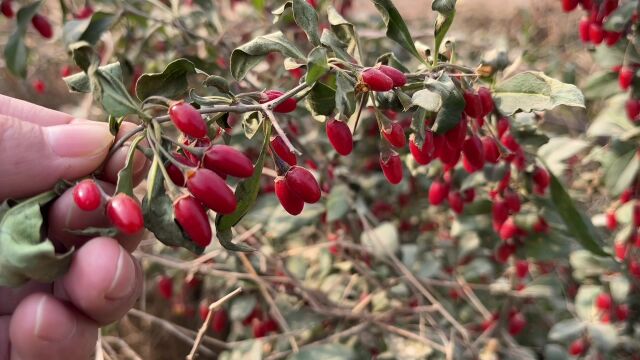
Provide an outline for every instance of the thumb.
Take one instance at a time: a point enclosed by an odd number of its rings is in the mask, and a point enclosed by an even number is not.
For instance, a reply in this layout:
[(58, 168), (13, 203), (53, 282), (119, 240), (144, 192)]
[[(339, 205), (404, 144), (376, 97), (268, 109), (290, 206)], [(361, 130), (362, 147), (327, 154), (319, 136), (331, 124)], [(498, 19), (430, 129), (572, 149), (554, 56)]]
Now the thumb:
[(108, 129), (109, 124), (79, 120), (74, 120), (67, 124), (44, 127), (7, 116), (0, 115), (0, 174), (0, 200), (8, 198), (19, 198), (35, 194), (49, 189), (58, 181), (62, 179), (71, 180), (87, 175), (99, 167), (106, 157), (113, 138)]

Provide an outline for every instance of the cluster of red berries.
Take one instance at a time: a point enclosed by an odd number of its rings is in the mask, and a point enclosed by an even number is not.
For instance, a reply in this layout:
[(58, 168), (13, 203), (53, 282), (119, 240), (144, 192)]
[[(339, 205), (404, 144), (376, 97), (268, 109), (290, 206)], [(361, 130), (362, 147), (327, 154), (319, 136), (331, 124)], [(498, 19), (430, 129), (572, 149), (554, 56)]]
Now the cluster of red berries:
[(629, 315), (629, 309), (628, 305), (624, 304), (616, 304), (609, 293), (603, 292), (596, 296), (594, 303), (600, 317), (600, 321), (604, 323), (609, 323), (613, 321), (619, 321), (621, 322), (626, 321)]
[[(616, 257), (619, 261), (623, 261), (627, 260), (629, 252), (633, 249), (640, 249), (640, 220), (640, 201), (634, 200), (631, 213), (631, 218), (633, 229), (630, 235), (621, 241), (617, 241), (614, 245), (614, 252)], [(635, 188), (627, 188), (620, 196), (618, 200), (605, 214), (605, 222), (606, 226), (609, 231), (615, 231), (618, 226), (618, 220), (616, 214), (617, 208), (632, 201), (636, 192)], [(631, 275), (640, 279), (640, 261), (632, 258), (628, 263), (628, 269)]]
[(74, 186), (73, 193), (73, 198), (74, 202), (78, 208), (84, 211), (94, 211), (101, 207), (103, 200), (106, 200), (106, 215), (113, 225), (121, 232), (128, 235), (137, 233), (144, 228), (144, 221), (142, 211), (140, 205), (137, 200), (123, 193), (119, 193), (112, 197), (106, 195), (101, 189), (96, 182), (90, 179), (85, 179)]

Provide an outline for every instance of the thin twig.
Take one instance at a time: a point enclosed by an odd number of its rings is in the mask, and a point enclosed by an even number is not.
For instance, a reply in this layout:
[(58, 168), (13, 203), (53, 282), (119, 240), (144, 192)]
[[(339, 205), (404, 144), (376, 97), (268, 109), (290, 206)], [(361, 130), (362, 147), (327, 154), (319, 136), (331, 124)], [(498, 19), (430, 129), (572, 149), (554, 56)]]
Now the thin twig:
[(198, 332), (190, 353), (186, 357), (187, 360), (193, 360), (195, 356), (202, 341), (203, 337), (205, 333), (208, 328), (212, 315), (213, 311), (229, 300), (237, 295), (242, 292), (242, 288), (237, 288), (237, 289), (215, 302), (209, 305), (208, 312), (206, 317), (203, 323)]

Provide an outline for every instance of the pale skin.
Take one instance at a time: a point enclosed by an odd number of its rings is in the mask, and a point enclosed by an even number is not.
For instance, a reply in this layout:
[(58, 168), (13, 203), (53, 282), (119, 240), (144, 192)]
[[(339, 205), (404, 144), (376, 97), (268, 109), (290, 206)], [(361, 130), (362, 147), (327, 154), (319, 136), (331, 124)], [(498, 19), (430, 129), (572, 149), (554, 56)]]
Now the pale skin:
[[(63, 359), (89, 359), (94, 352), (99, 328), (119, 319), (133, 306), (141, 291), (142, 272), (138, 262), (129, 254), (137, 247), (142, 234), (126, 237), (109, 238), (105, 237), (82, 238), (69, 234), (65, 229), (109, 225), (102, 209), (85, 213), (74, 206), (70, 189), (54, 202), (47, 215), (48, 235), (60, 250), (73, 245), (77, 247), (69, 272), (51, 284), (30, 283), (19, 288), (0, 288), (0, 360)], [(106, 161), (101, 182), (106, 191), (112, 191), (119, 169), (123, 166), (128, 150), (126, 145), (107, 160), (109, 149), (115, 139), (109, 132), (107, 124), (80, 119), (23, 101), (0, 95), (0, 201), (10, 198), (20, 199), (48, 190), (60, 179), (73, 180), (89, 176)], [(146, 160), (139, 152), (135, 157), (134, 176), (138, 182), (146, 171)], [(133, 128), (133, 124), (125, 124), (117, 137)]]

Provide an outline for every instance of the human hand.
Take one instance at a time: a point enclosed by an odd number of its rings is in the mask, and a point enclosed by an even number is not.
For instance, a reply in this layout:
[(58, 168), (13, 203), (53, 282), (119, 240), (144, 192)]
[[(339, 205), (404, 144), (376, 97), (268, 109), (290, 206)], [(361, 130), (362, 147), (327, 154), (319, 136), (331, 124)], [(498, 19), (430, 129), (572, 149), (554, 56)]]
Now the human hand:
[[(99, 327), (119, 319), (133, 306), (141, 291), (142, 274), (140, 266), (130, 254), (139, 243), (141, 234), (116, 239), (104, 237), (90, 238), (69, 234), (65, 229), (80, 229), (90, 226), (103, 227), (109, 225), (104, 213), (104, 205), (94, 212), (85, 212), (76, 208), (69, 190), (54, 202), (45, 216), (48, 222), (48, 236), (60, 250), (74, 246), (79, 247), (74, 254), (68, 273), (51, 284), (31, 282), (19, 288), (0, 288), (0, 360), (61, 359), (89, 359), (94, 352)], [(52, 188), (60, 179), (73, 180), (91, 174), (103, 163), (114, 140), (106, 124), (79, 119), (26, 102), (0, 95), (0, 201), (9, 198), (17, 199), (34, 195)], [(128, 150), (126, 146), (117, 151), (106, 163), (101, 184), (106, 192), (113, 191), (118, 171), (123, 167)], [(140, 152), (134, 158), (134, 180), (139, 181), (146, 171), (146, 160)], [(130, 129), (132, 124), (123, 123), (120, 135)]]

